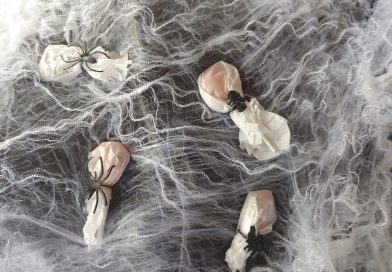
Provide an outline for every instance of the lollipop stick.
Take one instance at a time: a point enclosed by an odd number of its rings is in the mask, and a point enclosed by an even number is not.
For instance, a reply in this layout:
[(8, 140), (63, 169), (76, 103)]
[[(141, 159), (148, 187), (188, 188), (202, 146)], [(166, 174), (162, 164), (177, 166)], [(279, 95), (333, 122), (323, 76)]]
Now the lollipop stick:
[(278, 150), (277, 146), (275, 144), (270, 138), (268, 135), (264, 134), (262, 136), (263, 140), (265, 143), (269, 148), (272, 152), (277, 152)]

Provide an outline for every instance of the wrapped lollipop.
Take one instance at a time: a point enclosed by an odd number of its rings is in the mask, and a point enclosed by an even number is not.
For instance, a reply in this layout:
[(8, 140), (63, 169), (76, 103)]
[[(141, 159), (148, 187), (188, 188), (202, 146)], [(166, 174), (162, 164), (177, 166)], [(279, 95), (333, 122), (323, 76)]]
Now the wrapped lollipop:
[(260, 160), (264, 160), (273, 158), (277, 156), (283, 151), (289, 149), (290, 139), (290, 131), (287, 124), (287, 120), (278, 114), (266, 111), (264, 109), (255, 98), (244, 97), (243, 94), (241, 82), (238, 71), (235, 67), (227, 63), (221, 61), (216, 63), (203, 72), (198, 78), (198, 84), (201, 96), (207, 105), (213, 110), (224, 113), (228, 113), (234, 122), (240, 129), (239, 135), (240, 147)]
[(277, 217), (275, 208), (274, 199), (272, 192), (268, 190), (261, 190), (249, 192), (243, 205), (240, 215), (239, 222), (237, 228), (237, 232), (234, 237), (230, 248), (227, 250), (225, 260), (232, 272), (242, 272), (246, 270), (246, 262), (251, 253), (254, 248), (260, 248), (261, 246), (254, 243), (261, 243), (259, 237), (267, 234), (272, 231), (273, 225), (276, 221)]
[(91, 183), (91, 188), (86, 202), (88, 215), (83, 229), (84, 239), (89, 248), (95, 245), (100, 245), (102, 238), (110, 201), (112, 197), (112, 186), (118, 182), (130, 160), (130, 152), (125, 146), (118, 142), (110, 141), (102, 143), (89, 153), (88, 169), (89, 179)]
[(64, 82), (72, 81), (80, 74), (84, 71), (92, 77), (107, 83), (119, 83), (125, 80), (128, 71), (128, 67), (132, 62), (132, 60), (128, 60), (128, 56), (125, 52), (117, 53), (106, 51), (100, 46), (90, 50), (85, 49), (80, 46), (56, 45), (49, 45), (45, 50), (38, 66), (40, 77), (43, 81)]

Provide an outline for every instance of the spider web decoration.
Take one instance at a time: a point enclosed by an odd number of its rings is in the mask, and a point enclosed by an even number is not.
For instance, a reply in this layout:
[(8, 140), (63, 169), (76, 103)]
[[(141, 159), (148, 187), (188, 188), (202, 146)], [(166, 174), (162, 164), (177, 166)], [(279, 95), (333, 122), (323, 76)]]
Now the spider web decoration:
[[(392, 130), (392, 30), (392, 4), (390, 0), (242, 0), (129, 0), (72, 1), (68, 0), (1, 0), (0, 9), (0, 271), (80, 272), (87, 271), (226, 272), (225, 254), (233, 238), (244, 199), (249, 191), (264, 189), (273, 191), (279, 218), (273, 229), (283, 239), (271, 246), (266, 263), (247, 270), (272, 272), (359, 271), (374, 272), (389, 271), (392, 266), (391, 226), (392, 222), (392, 143), (387, 139)], [(244, 93), (257, 99), (264, 108), (287, 118), (292, 137), (289, 151), (276, 159), (260, 162), (238, 147), (238, 129), (228, 115), (211, 111), (202, 100), (197, 84), (197, 75), (221, 59), (239, 69)], [(87, 154), (107, 137), (117, 139), (134, 150), (132, 162), (113, 191), (102, 248), (87, 252), (81, 231), (86, 220), (84, 208), (89, 183), (83, 182)], [(126, 80), (119, 86), (112, 87), (89, 77), (81, 76), (66, 84), (39, 81), (37, 66), (47, 45), (82, 44), (108, 45), (113, 52), (125, 52), (134, 62), (129, 67)]]

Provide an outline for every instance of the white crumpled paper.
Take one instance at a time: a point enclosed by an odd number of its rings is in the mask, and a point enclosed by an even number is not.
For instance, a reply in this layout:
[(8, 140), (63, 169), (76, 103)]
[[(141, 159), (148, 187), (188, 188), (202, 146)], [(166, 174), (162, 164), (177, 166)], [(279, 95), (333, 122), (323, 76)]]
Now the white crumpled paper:
[[(112, 186), (118, 182), (130, 160), (130, 153), (125, 146), (118, 142), (112, 141), (104, 142), (90, 152), (89, 157), (88, 170), (93, 177), (98, 177), (96, 181), (100, 181), (99, 183), (102, 190), (96, 190), (89, 200), (86, 201), (88, 214), (86, 222), (83, 229), (84, 239), (89, 248), (93, 246), (100, 246), (104, 231), (105, 223), (108, 212), (110, 201), (112, 198)], [(104, 197), (104, 193), (107, 200), (107, 205), (105, 205)], [(97, 196), (96, 192), (98, 192), (98, 202), (97, 200)], [(94, 213), (95, 206), (97, 207)]]
[(38, 66), (40, 77), (43, 81), (64, 82), (73, 81), (84, 69), (91, 77), (107, 83), (118, 83), (124, 81), (126, 78), (128, 70), (128, 65), (132, 64), (132, 60), (129, 60), (127, 55), (124, 51), (119, 54), (107, 51), (99, 46), (94, 49), (87, 55), (87, 52), (83, 52), (82, 47), (62, 45), (49, 45), (44, 52)]
[[(271, 112), (265, 111), (256, 99), (252, 98), (249, 102), (244, 102), (247, 106), (246, 110), (242, 112), (235, 110), (230, 113), (230, 116), (234, 122), (240, 129), (239, 135), (240, 147), (258, 159), (263, 160), (271, 159), (281, 154), (281, 152), (288, 149), (290, 144), (290, 132), (286, 119), (279, 115)], [(198, 84), (201, 96), (207, 105), (212, 109), (219, 112), (228, 113), (230, 108), (227, 104), (227, 95), (229, 91), (233, 90), (243, 96), (242, 86), (238, 71), (235, 67), (227, 63), (221, 61), (211, 66), (200, 75), (198, 79)]]
[(96, 194), (94, 193), (91, 198), (86, 201), (86, 203), (88, 214), (86, 222), (83, 229), (84, 239), (88, 247), (97, 246), (99, 247), (102, 241), (104, 230), (106, 220), (111, 198), (112, 200), (112, 188), (102, 187), (103, 190), (106, 196), (107, 200), (107, 206), (105, 206), (104, 197), (101, 191), (99, 191), (99, 199), (95, 213), (93, 211), (95, 207), (97, 199), (96, 198)]
[(288, 127), (286, 119), (279, 115), (271, 112), (265, 111), (258, 101), (253, 97), (250, 102), (244, 102), (248, 105), (244, 112), (232, 111), (230, 115), (234, 123), (240, 128), (239, 137), (240, 147), (246, 150), (249, 154), (253, 155), (260, 160), (264, 160), (273, 158), (279, 155), (281, 150), (288, 150), (290, 143), (290, 131)]
[(251, 251), (246, 250), (245, 248), (247, 245), (246, 239), (241, 235), (238, 233), (236, 233), (232, 241), (231, 247), (226, 251), (225, 260), (228, 265), (229, 269), (233, 272), (237, 272), (237, 271), (241, 272), (246, 271), (246, 262), (248, 258), (251, 254)]
[(237, 271), (242, 272), (246, 270), (246, 262), (251, 253), (251, 252), (245, 249), (247, 245), (246, 239), (243, 235), (247, 236), (249, 234), (251, 226), (255, 226), (255, 230), (257, 234), (264, 235), (272, 231), (273, 225), (276, 221), (277, 217), (275, 207), (274, 198), (272, 192), (268, 190), (261, 190), (249, 192), (244, 203), (241, 211), (236, 233), (230, 247), (226, 253), (225, 259), (231, 271), (235, 272)]

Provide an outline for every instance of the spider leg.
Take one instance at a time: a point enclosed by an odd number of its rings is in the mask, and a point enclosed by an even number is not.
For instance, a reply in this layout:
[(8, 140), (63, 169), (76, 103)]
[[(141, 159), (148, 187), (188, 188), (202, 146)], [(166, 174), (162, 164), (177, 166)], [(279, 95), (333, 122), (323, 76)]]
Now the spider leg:
[(105, 206), (108, 206), (108, 201), (106, 196), (105, 193), (101, 187), (99, 187), (101, 192), (102, 192), (104, 199)]
[(76, 61), (79, 61), (81, 59), (77, 59), (69, 60), (68, 61), (64, 59), (62, 55), (60, 56), (63, 61), (67, 63), (72, 63)]
[(82, 45), (78, 43), (77, 42), (78, 47), (82, 50), (83, 54), (85, 54), (85, 51)]
[(89, 50), (86, 50), (86, 55), (90, 55), (90, 53), (97, 47), (93, 47)]
[(88, 62), (84, 62), (84, 63), (89, 70), (96, 72), (103, 72), (103, 71), (92, 69), (88, 64)]
[(93, 157), (89, 158), (87, 163), (85, 167), (85, 170), (88, 175), (90, 179), (93, 179), (93, 177), (88, 167), (90, 162), (93, 158), (91, 158)]
[(89, 200), (93, 195), (95, 192), (95, 191), (93, 188), (89, 190), (90, 192), (87, 199)]
[(90, 55), (91, 53), (95, 48), (91, 48), (90, 50), (86, 51), (86, 55)]
[(99, 51), (95, 52), (89, 54), (91, 55), (98, 54), (101, 54), (105, 56), (109, 59), (111, 59), (111, 57), (109, 57), (106, 53)]
[(100, 164), (101, 168), (101, 172), (98, 179), (96, 180), (100, 181), (104, 173), (104, 169), (102, 157), (99, 157)]
[(99, 190), (98, 189), (94, 192), (96, 192), (96, 199), (95, 206), (93, 212), (94, 215), (95, 213), (98, 205), (99, 199)]
[[(90, 50), (87, 50), (86, 51), (86, 55), (90, 55), (90, 54), (96, 47), (93, 46)], [(87, 41), (86, 43), (86, 49), (87, 49)]]
[(113, 165), (109, 168), (107, 176), (100, 182), (101, 184), (108, 179), (112, 171), (115, 166), (116, 165)]
[(83, 65), (84, 62), (81, 63), (81, 68), (83, 72), (87, 72)]
[(87, 168), (87, 174), (90, 181), (94, 182), (94, 178), (89, 170)]
[(89, 54), (86, 52), (90, 51), (88, 49), (88, 45), (87, 41), (84, 41), (84, 46), (85, 50), (83, 51), (85, 55)]
[(239, 229), (237, 229), (237, 232), (245, 239), (247, 239), (247, 236)]
[(84, 55), (79, 53), (78, 52), (80, 61), (81, 63), (83, 60)]
[(67, 70), (73, 67), (82, 61), (80, 60), (78, 61), (72, 65), (68, 67), (63, 69), (63, 70)]
[(228, 114), (230, 114), (233, 110), (234, 112), (235, 108), (231, 106), (230, 107), (227, 113)]
[(85, 172), (90, 180), (91, 178), (92, 180), (92, 176), (88, 168), (88, 162), (85, 166)]

